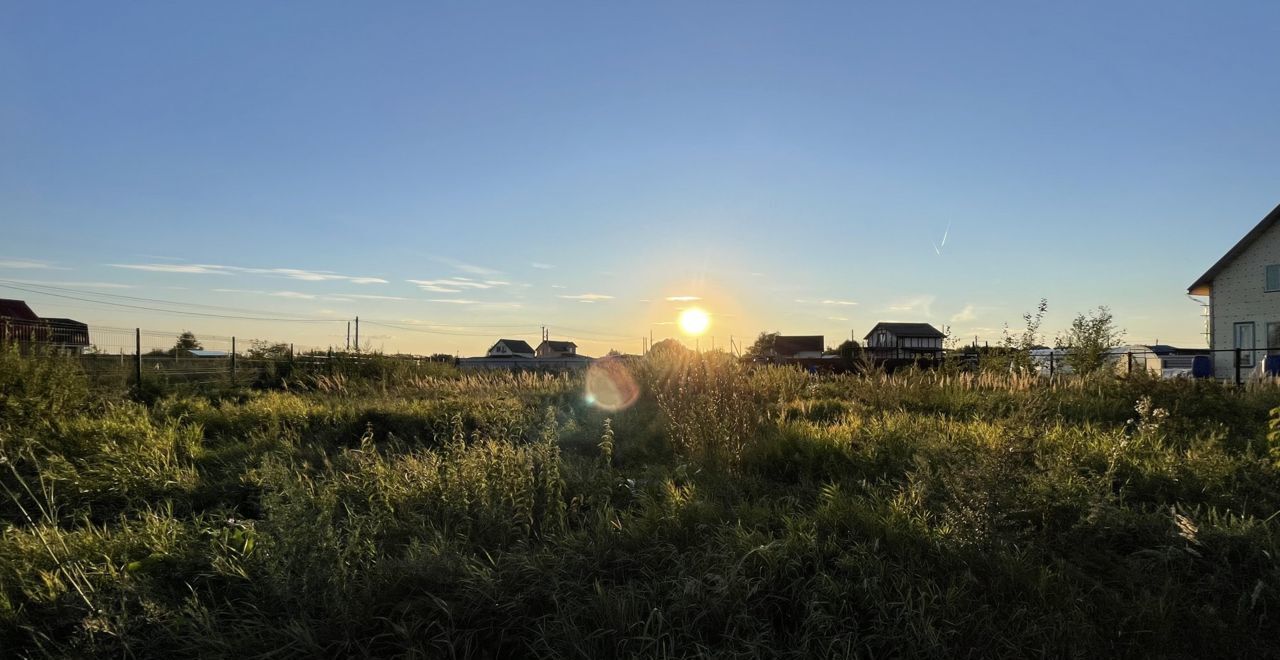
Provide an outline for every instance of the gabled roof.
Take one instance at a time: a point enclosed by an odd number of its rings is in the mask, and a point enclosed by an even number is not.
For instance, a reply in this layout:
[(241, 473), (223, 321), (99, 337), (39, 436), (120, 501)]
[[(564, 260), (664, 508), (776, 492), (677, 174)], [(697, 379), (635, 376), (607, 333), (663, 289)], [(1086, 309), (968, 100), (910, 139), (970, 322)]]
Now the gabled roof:
[(1205, 273), (1188, 288), (1188, 293), (1192, 295), (1207, 295), (1211, 293), (1212, 283), (1218, 274), (1228, 266), (1245, 251), (1268, 230), (1280, 221), (1280, 206), (1277, 206), (1256, 226), (1247, 234)]
[(900, 338), (904, 337), (917, 338), (945, 338), (946, 335), (928, 323), (909, 323), (881, 322), (871, 329), (863, 339), (869, 338), (879, 330), (884, 330)]
[(576, 343), (569, 341), (562, 341), (544, 340), (543, 344), (553, 351), (566, 352), (572, 349), (576, 349), (577, 347)]
[(192, 357), (210, 358), (215, 357), (226, 357), (230, 355), (227, 351), (217, 350), (195, 349), (186, 349), (185, 352)]
[(27, 305), (24, 301), (11, 299), (0, 299), (0, 318), (6, 318), (30, 321), (37, 321), (39, 318)]
[(534, 353), (534, 349), (526, 342), (522, 340), (503, 339), (499, 339), (495, 346), (499, 344), (505, 344), (508, 350), (514, 353)]
[(821, 353), (824, 349), (824, 336), (785, 336), (779, 335), (774, 339), (773, 346), (774, 354), (781, 356), (789, 356), (804, 352), (816, 352)]

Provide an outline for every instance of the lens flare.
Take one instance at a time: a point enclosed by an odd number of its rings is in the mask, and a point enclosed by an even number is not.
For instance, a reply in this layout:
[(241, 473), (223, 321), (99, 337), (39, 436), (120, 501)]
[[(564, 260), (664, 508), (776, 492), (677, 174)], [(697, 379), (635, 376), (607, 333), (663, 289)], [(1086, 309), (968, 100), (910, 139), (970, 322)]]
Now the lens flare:
[(709, 314), (700, 308), (693, 307), (683, 310), (678, 317), (678, 323), (683, 333), (689, 336), (698, 336), (702, 334), (709, 328), (711, 320)]
[(587, 371), (584, 398), (588, 404), (610, 412), (623, 410), (632, 406), (639, 397), (639, 387), (624, 361), (615, 357), (606, 357), (595, 361)]

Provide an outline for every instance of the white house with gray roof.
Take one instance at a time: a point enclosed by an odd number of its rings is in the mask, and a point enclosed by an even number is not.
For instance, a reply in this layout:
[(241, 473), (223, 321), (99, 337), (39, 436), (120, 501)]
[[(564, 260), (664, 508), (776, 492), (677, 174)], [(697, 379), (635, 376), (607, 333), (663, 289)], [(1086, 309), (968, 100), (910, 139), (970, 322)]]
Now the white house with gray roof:
[(1216, 376), (1222, 379), (1235, 378), (1235, 349), (1240, 349), (1242, 371), (1251, 370), (1268, 355), (1280, 355), (1280, 206), (1278, 206), (1187, 289), (1191, 296), (1209, 296), (1209, 342), (1212, 349)]

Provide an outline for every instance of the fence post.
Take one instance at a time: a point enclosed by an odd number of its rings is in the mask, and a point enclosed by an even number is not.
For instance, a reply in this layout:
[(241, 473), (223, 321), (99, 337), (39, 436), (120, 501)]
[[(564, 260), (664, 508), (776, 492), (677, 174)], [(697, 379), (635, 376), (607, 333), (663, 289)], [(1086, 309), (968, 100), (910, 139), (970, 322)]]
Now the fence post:
[(231, 340), (230, 373), (231, 377), (231, 381), (234, 386), (235, 383), (237, 366), (236, 355), (236, 338), (233, 336)]
[(142, 358), (141, 349), (140, 328), (135, 328), (135, 386), (141, 392), (142, 382)]
[(1049, 362), (1050, 378), (1054, 377), (1056, 369), (1056, 365), (1055, 354), (1051, 348), (1049, 356)]
[(1132, 375), (1133, 371), (1133, 354), (1134, 353), (1130, 352), (1126, 354), (1127, 356), (1127, 375)]
[(1238, 347), (1234, 349), (1234, 357), (1235, 379), (1236, 385), (1239, 386), (1243, 384), (1242, 375), (1242, 349)]

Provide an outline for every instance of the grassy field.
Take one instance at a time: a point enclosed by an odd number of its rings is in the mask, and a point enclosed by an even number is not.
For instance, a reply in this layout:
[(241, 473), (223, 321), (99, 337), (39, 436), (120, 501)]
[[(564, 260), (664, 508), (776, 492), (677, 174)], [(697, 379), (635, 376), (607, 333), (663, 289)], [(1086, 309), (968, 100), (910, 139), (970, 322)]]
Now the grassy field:
[(0, 657), (693, 657), (1276, 657), (1280, 652), (1280, 471), (1267, 438), (1269, 411), (1280, 404), (1280, 390), (1267, 386), (1238, 391), (1213, 384), (1105, 377), (1047, 383), (1012, 376), (921, 373), (815, 379), (782, 367), (750, 371), (720, 356), (656, 359), (588, 377), (463, 376), (445, 371), (304, 378), (280, 388), (179, 394), (150, 390), (144, 403), (90, 387), (71, 364), (0, 354)]

